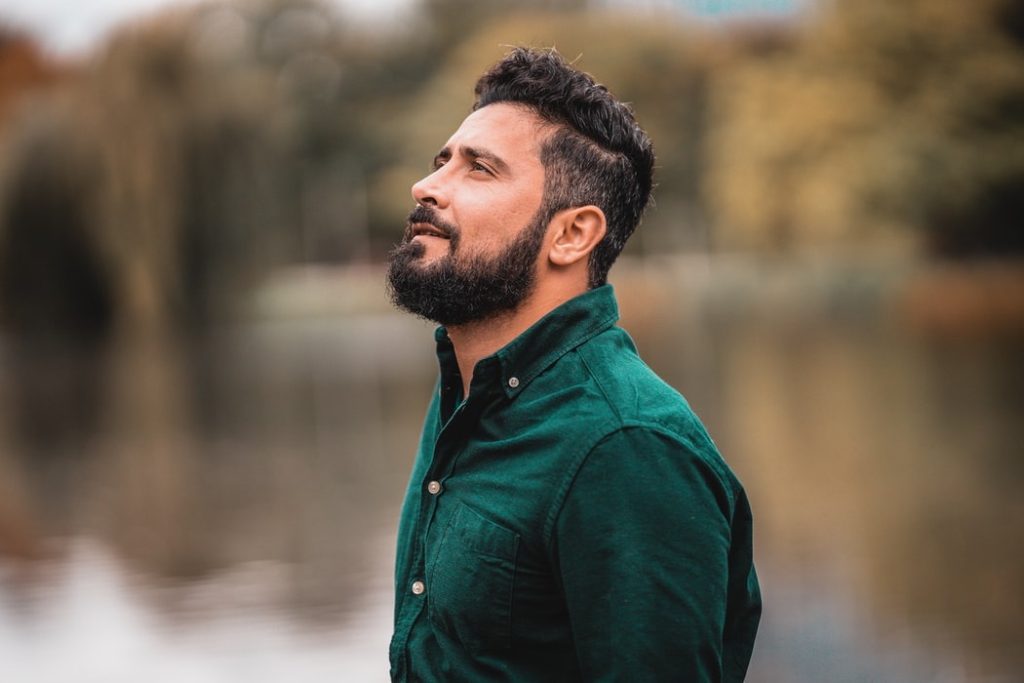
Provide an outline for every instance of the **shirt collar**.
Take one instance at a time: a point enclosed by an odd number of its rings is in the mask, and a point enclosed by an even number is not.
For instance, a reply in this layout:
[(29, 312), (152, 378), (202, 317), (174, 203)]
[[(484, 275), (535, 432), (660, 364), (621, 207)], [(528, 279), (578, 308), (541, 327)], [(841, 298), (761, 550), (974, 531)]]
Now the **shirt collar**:
[[(479, 374), (499, 370), (501, 387), (510, 399), (523, 390), (534, 378), (564, 355), (615, 324), (620, 317), (613, 287), (607, 284), (586, 292), (558, 306), (493, 355), (479, 361), (474, 371), (474, 383)], [(435, 332), (439, 358), (443, 366), (449, 363), (454, 364), (454, 354), (445, 328), (439, 327)]]

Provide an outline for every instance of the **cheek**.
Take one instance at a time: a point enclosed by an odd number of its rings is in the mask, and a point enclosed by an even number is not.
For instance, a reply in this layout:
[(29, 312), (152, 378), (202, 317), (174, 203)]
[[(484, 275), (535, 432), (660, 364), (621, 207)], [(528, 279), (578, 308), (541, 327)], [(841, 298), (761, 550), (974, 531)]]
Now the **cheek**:
[(512, 192), (491, 194), (474, 203), (472, 222), (481, 243), (505, 244), (523, 228), (534, 219), (540, 207), (542, 193), (538, 190)]
[(497, 182), (487, 184), (467, 185), (459, 188), (458, 194), (452, 196), (452, 216), (462, 235), (461, 253), (492, 254), (505, 248), (535, 217), (540, 207), (543, 194), (543, 175), (531, 176), (514, 185), (510, 185)]

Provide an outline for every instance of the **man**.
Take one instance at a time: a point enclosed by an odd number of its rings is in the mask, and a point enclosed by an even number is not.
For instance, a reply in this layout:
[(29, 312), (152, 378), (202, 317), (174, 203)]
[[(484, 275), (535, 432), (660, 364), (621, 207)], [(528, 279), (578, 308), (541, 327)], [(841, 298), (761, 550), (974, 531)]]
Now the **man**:
[(745, 674), (760, 613), (760, 597), (752, 563), (750, 511), (745, 494), (683, 398), (644, 366), (627, 334), (615, 326), (618, 309), (606, 273), (641, 218), (652, 188), (653, 148), (628, 107), (552, 51), (514, 50), (479, 80), (473, 111), (435, 157), (434, 171), (411, 188), (416, 203), (402, 242), (393, 252), (387, 282), (396, 305), (443, 325), (435, 333), (441, 375), (426, 421), (401, 516), (397, 556), (395, 630), (390, 649), (391, 675), (395, 681), (741, 681)]

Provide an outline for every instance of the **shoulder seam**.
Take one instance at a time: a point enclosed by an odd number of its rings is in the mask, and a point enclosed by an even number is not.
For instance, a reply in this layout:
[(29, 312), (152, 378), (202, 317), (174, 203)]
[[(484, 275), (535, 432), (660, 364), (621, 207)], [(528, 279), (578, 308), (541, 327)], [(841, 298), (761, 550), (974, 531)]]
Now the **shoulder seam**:
[(541, 539), (550, 557), (552, 533), (555, 520), (560, 513), (568, 494), (583, 464), (600, 444), (608, 440), (624, 428), (620, 425), (601, 435), (572, 462), (552, 501), (544, 521)]
[[(604, 433), (589, 446), (571, 465), (566, 476), (556, 492), (544, 521), (541, 539), (547, 552), (550, 556), (554, 525), (566, 501), (579, 473), (594, 451), (601, 445), (615, 436), (630, 430), (644, 430), (678, 442), (696, 455), (702, 452), (687, 435), (674, 432), (657, 423), (638, 421), (620, 421), (616, 427)], [(700, 457), (701, 461), (710, 469), (719, 480), (727, 496), (730, 511), (735, 507), (735, 492), (729, 484), (731, 478), (722, 471), (718, 463), (711, 459)]]
[(600, 379), (591, 367), (584, 355), (578, 348), (576, 352), (583, 366), (586, 370), (588, 375), (593, 381), (604, 399), (605, 403), (616, 417), (619, 427), (624, 426), (624, 420), (618, 408), (608, 395)]

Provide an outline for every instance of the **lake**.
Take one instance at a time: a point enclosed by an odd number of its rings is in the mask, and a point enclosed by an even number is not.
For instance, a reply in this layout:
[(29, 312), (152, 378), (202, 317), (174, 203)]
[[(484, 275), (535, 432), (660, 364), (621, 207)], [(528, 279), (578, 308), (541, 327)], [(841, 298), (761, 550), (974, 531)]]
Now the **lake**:
[[(283, 272), (255, 293), (240, 317), (187, 342), (123, 336), (99, 349), (28, 345), (0, 336), (0, 681), (386, 681), (394, 527), (436, 367), (430, 326), (392, 311), (383, 298), (379, 268), (352, 268)], [(766, 608), (748, 679), (755, 683), (887, 681), (958, 683), (1024, 682), (1024, 496), (1024, 359), (1019, 301), (1019, 270), (975, 273), (906, 261), (670, 257), (624, 262), (612, 271), (626, 327), (649, 364), (688, 398), (747, 489), (755, 514), (755, 552)]]

